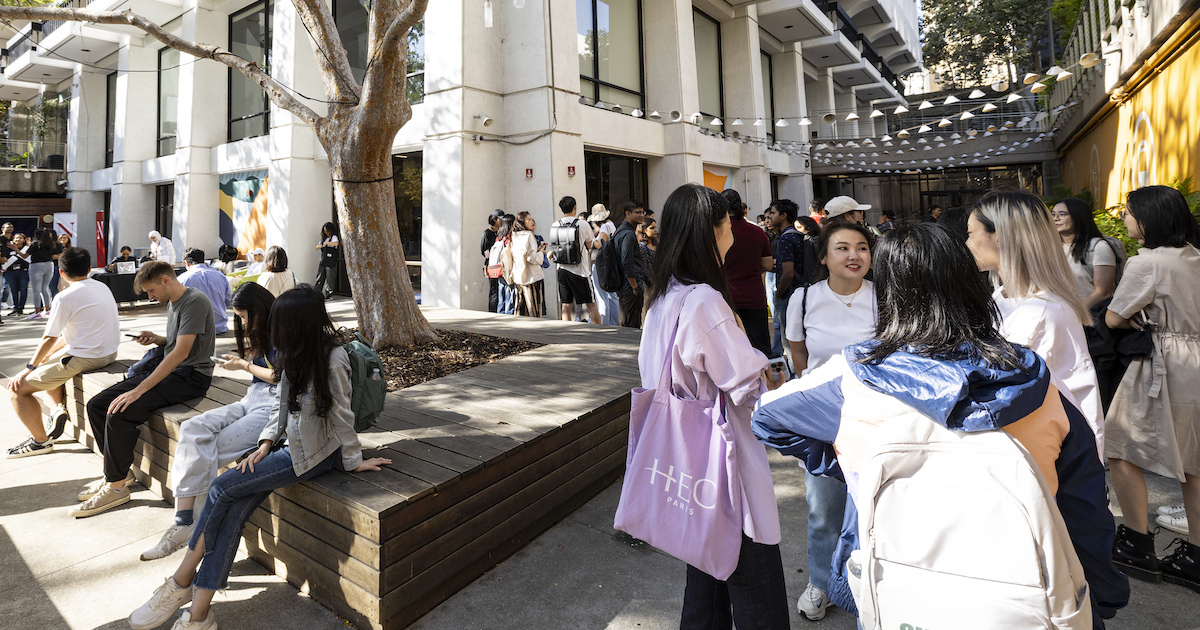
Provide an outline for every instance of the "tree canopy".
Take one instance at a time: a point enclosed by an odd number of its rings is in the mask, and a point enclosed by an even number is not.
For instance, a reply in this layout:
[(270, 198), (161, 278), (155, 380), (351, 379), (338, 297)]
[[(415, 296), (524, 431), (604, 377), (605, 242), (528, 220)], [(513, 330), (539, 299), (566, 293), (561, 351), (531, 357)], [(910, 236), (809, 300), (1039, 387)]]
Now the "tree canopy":
[(1047, 8), (1043, 0), (924, 0), (925, 44), (923, 54), (926, 67), (943, 69), (943, 84), (956, 87), (978, 84), (1002, 78), (1011, 79), (1016, 77), (989, 76), (995, 68), (1012, 64), (1018, 75), (1035, 66), (1037, 46), (1047, 33)]

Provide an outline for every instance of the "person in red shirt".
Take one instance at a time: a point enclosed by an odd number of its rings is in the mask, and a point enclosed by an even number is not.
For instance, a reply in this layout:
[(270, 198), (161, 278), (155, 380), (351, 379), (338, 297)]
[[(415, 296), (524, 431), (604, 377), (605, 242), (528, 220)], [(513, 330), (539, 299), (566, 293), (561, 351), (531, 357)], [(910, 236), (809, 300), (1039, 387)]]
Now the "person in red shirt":
[(817, 224), (819, 226), (823, 225), (823, 221), (825, 217), (824, 201), (819, 198), (814, 198), (810, 203), (809, 207), (810, 213), (809, 218), (813, 219)]
[(765, 288), (762, 274), (775, 268), (769, 239), (761, 228), (746, 221), (747, 207), (736, 190), (729, 189), (721, 193), (729, 204), (729, 213), (734, 240), (734, 244), (725, 256), (724, 266), (729, 292), (736, 312), (741, 319), (751, 345), (767, 356), (771, 356), (771, 342)]

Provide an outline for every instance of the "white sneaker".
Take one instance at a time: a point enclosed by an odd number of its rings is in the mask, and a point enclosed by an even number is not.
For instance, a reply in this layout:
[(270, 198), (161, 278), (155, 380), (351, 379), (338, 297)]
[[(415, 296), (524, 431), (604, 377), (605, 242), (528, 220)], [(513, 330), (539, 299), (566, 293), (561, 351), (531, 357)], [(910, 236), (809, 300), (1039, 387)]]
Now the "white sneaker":
[[(127, 620), (132, 630), (151, 630), (161, 625), (171, 617), (175, 611), (192, 600), (194, 590), (192, 586), (184, 587), (179, 586), (172, 577), (168, 577), (162, 586), (158, 587), (148, 602), (134, 611)], [(185, 612), (184, 618), (188, 617)]]
[(205, 620), (197, 622), (191, 621), (190, 615), (190, 611), (186, 612), (176, 621), (171, 630), (217, 630), (218, 626), (213, 612), (210, 608)]
[[(105, 477), (91, 482), (85, 486), (83, 490), (78, 493), (76, 497), (78, 501), (87, 501), (101, 491), (107, 484)], [(131, 469), (126, 478), (124, 488), (127, 489), (136, 483), (136, 479)]]
[(1173, 515), (1182, 514), (1185, 510), (1184, 504), (1180, 503), (1181, 504), (1168, 506), (1161, 506), (1157, 508), (1157, 513), (1160, 515), (1172, 516)]
[(825, 591), (815, 586), (810, 583), (798, 600), (797, 609), (803, 616), (810, 620), (816, 621), (824, 618), (826, 614), (826, 609), (832, 605)]
[(1181, 511), (1181, 512), (1171, 515), (1160, 514), (1156, 518), (1156, 523), (1160, 526), (1180, 534), (1189, 535), (1188, 520), (1187, 515)]
[(158, 543), (148, 550), (141, 553), (140, 560), (145, 561), (159, 559), (169, 556), (185, 546), (188, 542), (195, 528), (195, 523), (188, 525), (174, 525), (165, 532)]

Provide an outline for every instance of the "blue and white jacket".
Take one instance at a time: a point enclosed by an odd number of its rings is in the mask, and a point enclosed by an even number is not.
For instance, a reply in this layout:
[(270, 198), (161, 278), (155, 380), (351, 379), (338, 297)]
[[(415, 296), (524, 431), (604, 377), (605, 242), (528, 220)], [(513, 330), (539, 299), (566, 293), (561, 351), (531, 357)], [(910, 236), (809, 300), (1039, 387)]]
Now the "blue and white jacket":
[(753, 431), (760, 441), (800, 460), (812, 474), (833, 476), (847, 481), (849, 494), (839, 544), (834, 554), (828, 595), (836, 605), (848, 611), (857, 612), (845, 576), (846, 560), (858, 546), (858, 516), (855, 501), (858, 466), (862, 463), (873, 427), (902, 414), (918, 413), (953, 431), (1006, 430), (1023, 445), (1038, 463), (1052, 490), (1091, 588), (1095, 628), (1103, 628), (1102, 618), (1110, 618), (1129, 602), (1128, 578), (1117, 570), (1110, 558), (1116, 532), (1094, 434), (1081, 413), (1054, 388), (1046, 365), (1036, 353), (1021, 347), (1022, 365), (1017, 369), (996, 368), (977, 359), (938, 360), (900, 350), (878, 363), (857, 362), (877, 342), (871, 341), (846, 348), (826, 365), (763, 396), (753, 416)]

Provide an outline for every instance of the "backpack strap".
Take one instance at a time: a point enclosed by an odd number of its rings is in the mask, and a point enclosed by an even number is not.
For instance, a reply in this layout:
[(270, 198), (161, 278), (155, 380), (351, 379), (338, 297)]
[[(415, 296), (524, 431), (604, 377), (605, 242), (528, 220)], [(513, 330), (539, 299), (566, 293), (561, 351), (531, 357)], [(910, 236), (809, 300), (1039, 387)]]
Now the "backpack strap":
[(802, 301), (801, 324), (802, 332), (807, 343), (807, 334), (805, 322), (806, 315), (807, 297), (809, 286), (803, 286)]

